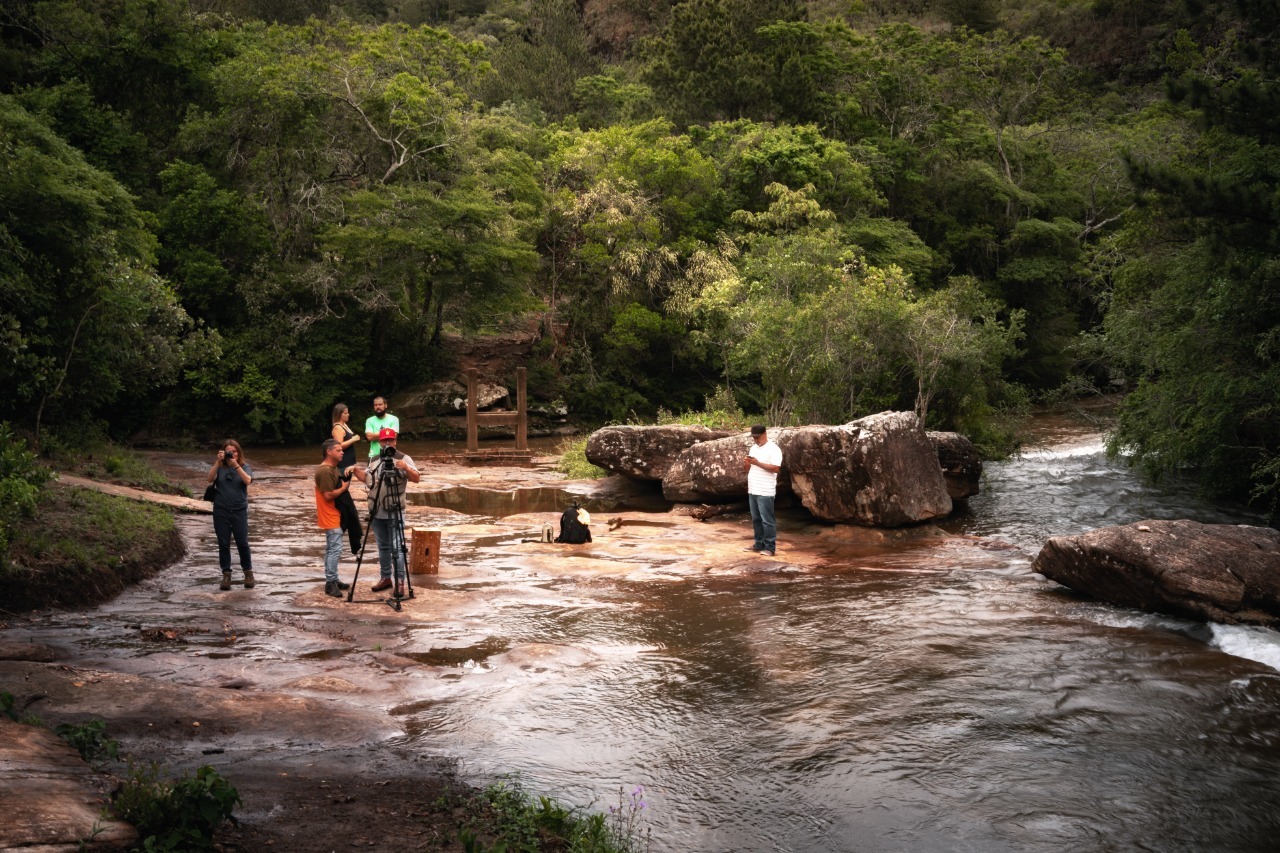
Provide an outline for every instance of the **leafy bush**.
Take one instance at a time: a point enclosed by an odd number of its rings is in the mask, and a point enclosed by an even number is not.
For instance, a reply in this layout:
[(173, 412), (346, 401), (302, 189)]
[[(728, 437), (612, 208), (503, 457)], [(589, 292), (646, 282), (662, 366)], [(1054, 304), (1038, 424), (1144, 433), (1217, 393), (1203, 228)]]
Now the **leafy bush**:
[(703, 411), (675, 415), (663, 408), (659, 408), (656, 420), (658, 424), (700, 425), (715, 429), (747, 429), (750, 423), (731, 390), (724, 386), (718, 386), (712, 394), (707, 396)]
[(195, 776), (173, 781), (159, 779), (159, 766), (153, 763), (145, 766), (131, 765), (128, 778), (114, 800), (114, 810), (119, 817), (132, 823), (138, 830), (144, 851), (180, 851), (211, 850), (214, 831), (227, 819), (233, 820), (232, 811), (243, 802), (237, 790), (211, 767), (206, 765), (198, 768)]
[(0, 423), (0, 569), (7, 565), (8, 546), (18, 522), (33, 515), (44, 483), (52, 477), (52, 473), (37, 462), (35, 454), (28, 450), (24, 441), (17, 437), (8, 423)]
[(117, 760), (119, 753), (119, 742), (107, 736), (105, 722), (100, 719), (94, 719), (82, 724), (60, 724), (54, 729), (55, 733), (76, 749), (87, 763), (98, 766), (109, 760)]

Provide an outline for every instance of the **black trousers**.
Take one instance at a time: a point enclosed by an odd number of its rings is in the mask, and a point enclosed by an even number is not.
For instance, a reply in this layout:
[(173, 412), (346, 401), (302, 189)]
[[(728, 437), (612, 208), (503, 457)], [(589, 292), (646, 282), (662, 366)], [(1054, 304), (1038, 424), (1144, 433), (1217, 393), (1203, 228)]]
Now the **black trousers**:
[(223, 573), (229, 573), (231, 565), (230, 544), (233, 536), (237, 545), (240, 567), (247, 572), (253, 569), (248, 537), (247, 507), (239, 510), (227, 510), (215, 506), (213, 513), (213, 525), (218, 544), (220, 568)]

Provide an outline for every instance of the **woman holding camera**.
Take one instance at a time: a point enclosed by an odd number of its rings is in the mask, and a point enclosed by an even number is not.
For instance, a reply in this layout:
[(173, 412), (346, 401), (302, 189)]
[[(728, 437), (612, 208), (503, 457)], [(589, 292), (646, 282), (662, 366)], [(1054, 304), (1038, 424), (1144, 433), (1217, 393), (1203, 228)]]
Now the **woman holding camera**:
[(220, 590), (229, 590), (231, 585), (230, 540), (234, 536), (238, 550), (240, 567), (244, 571), (244, 588), (253, 588), (255, 584), (248, 538), (248, 512), (247, 489), (253, 478), (252, 470), (245, 459), (241, 446), (233, 439), (227, 439), (223, 443), (209, 472), (207, 482), (217, 486), (213, 502), (213, 525), (218, 544), (221, 573)]
[[(349, 481), (351, 476), (350, 471), (356, 464), (356, 452), (354, 447), (363, 437), (349, 428), (348, 424), (350, 413), (346, 403), (337, 403), (333, 409), (332, 418), (331, 438), (338, 441), (343, 450), (343, 454), (339, 469), (343, 474), (343, 479)], [(341, 529), (348, 534), (352, 554), (360, 553), (362, 534), (360, 518), (349, 489), (334, 499), (341, 518)]]

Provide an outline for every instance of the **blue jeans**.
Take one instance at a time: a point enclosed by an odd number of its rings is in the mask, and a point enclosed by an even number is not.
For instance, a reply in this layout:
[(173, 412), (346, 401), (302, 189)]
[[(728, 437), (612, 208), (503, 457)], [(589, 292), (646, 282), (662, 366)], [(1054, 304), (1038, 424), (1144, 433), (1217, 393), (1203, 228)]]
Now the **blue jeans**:
[(324, 562), (324, 569), (326, 582), (335, 582), (339, 580), (338, 567), (342, 551), (343, 537), (343, 530), (339, 527), (325, 530), (326, 544)]
[(402, 524), (399, 519), (378, 518), (372, 519), (372, 529), (377, 540), (380, 572), (381, 579), (391, 579), (394, 564), (396, 582), (403, 582), (406, 574), (404, 561), (405, 551), (400, 534)]
[(234, 537), (237, 546), (240, 568), (245, 571), (252, 571), (252, 559), (248, 540), (247, 507), (240, 510), (227, 510), (215, 507), (213, 511), (213, 525), (218, 546), (220, 568), (223, 573), (229, 573), (231, 568), (230, 541)]
[(758, 551), (776, 551), (776, 531), (775, 496), (761, 496), (749, 494), (748, 499), (754, 534), (754, 548)]

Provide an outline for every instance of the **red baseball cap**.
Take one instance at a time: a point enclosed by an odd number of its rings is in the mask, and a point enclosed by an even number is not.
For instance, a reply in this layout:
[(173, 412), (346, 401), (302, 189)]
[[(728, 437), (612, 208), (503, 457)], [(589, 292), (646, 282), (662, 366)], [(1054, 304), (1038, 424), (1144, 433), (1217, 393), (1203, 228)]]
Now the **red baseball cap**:
[(385, 427), (379, 430), (377, 437), (377, 441), (384, 441), (390, 439), (397, 439), (397, 432), (393, 429), (389, 427)]

